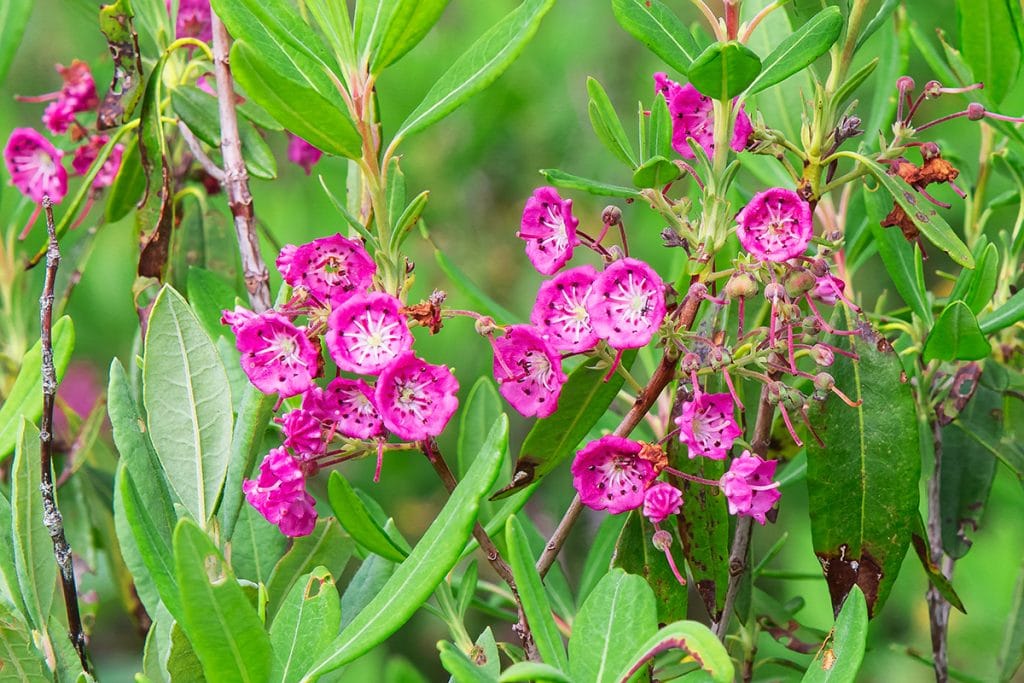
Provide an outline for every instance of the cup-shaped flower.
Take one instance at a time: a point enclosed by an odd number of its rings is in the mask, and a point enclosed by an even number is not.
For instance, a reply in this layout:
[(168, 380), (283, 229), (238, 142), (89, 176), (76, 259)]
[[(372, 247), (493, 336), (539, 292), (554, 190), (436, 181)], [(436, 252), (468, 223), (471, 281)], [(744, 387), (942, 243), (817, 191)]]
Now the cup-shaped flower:
[(257, 315), (241, 308), (233, 312), (225, 311), (221, 322), (231, 325), (236, 337), (236, 345), (241, 354), (241, 366), (251, 382), (261, 391), (267, 394), (277, 393), (284, 398), (305, 392), (313, 386), (313, 379), (321, 374), (322, 366), (320, 351), (307, 337), (304, 329), (296, 326), (285, 317), (271, 310)]
[(374, 292), (366, 294), (356, 294), (334, 309), (328, 319), (328, 330), (325, 336), (326, 345), (331, 356), (342, 370), (365, 374), (377, 374), (404, 352), (411, 348), (413, 341), (404, 317), (399, 313), (400, 301), (387, 293)]
[(285, 437), (283, 445), (302, 456), (323, 454), (325, 447), (321, 420), (312, 412), (302, 408), (290, 411), (283, 416), (274, 420), (282, 426)]
[(579, 222), (572, 212), (572, 200), (562, 199), (554, 187), (545, 187), (537, 188), (526, 203), (517, 236), (526, 241), (526, 252), (530, 261), (539, 272), (545, 275), (552, 275), (562, 268), (572, 256), (573, 248), (581, 243), (575, 233)]
[(307, 175), (311, 174), (312, 167), (316, 165), (323, 155), (322, 151), (302, 138), (293, 134), (289, 134), (289, 143), (287, 152), (288, 160), (292, 163), (301, 166)]
[(411, 349), (400, 356), (380, 374), (376, 387), (375, 398), (386, 428), (402, 439), (410, 441), (425, 439), (440, 434), (458, 407), (458, 381), (446, 366), (432, 365), (415, 356)]
[(270, 451), (261, 464), (257, 479), (243, 481), (243, 491), (248, 502), (271, 523), (277, 525), (283, 534), (294, 537), (307, 535), (312, 532), (317, 516), (314, 499), (306, 492), (304, 475), (298, 462), (282, 447)]
[(814, 286), (810, 293), (812, 297), (828, 305), (835, 305), (840, 298), (844, 290), (846, 285), (844, 281), (829, 274), (818, 277)]
[(719, 460), (724, 459), (741, 431), (734, 417), (734, 404), (730, 393), (702, 393), (694, 399), (683, 403), (681, 413), (674, 422), (680, 429), (680, 441), (687, 445), (690, 459), (701, 456)]
[(286, 245), (281, 251), (276, 264), (284, 280), (290, 285), (304, 287), (312, 295), (323, 303), (340, 304), (354, 294), (365, 292), (370, 285), (376, 270), (376, 265), (361, 243), (336, 234), (298, 246)]
[(540, 330), (544, 339), (554, 350), (572, 353), (584, 352), (594, 348), (599, 339), (592, 326), (586, 302), (598, 274), (592, 266), (584, 265), (563, 271), (540, 286), (531, 316), (531, 322)]
[[(714, 153), (714, 104), (710, 97), (703, 95), (691, 83), (682, 86), (671, 80), (663, 73), (654, 74), (656, 91), (665, 97), (673, 124), (672, 144), (674, 149), (684, 158), (692, 159), (696, 156), (687, 142), (687, 138), (693, 138), (703, 149), (710, 158)], [(741, 106), (737, 115), (730, 143), (731, 149), (738, 152), (744, 149), (753, 130), (749, 117)]]
[(13, 185), (24, 195), (36, 203), (41, 202), (44, 196), (48, 196), (52, 202), (59, 203), (67, 193), (68, 178), (61, 161), (63, 154), (36, 130), (29, 128), (17, 128), (12, 131), (3, 152), (4, 160)]
[(643, 513), (652, 523), (660, 523), (670, 516), (680, 512), (682, 504), (682, 494), (677, 488), (666, 482), (658, 482), (647, 489), (644, 496)]
[(54, 100), (45, 109), (42, 118), (44, 125), (53, 133), (59, 135), (68, 131), (76, 113), (88, 111), (96, 107), (98, 102), (94, 79), (87, 64), (79, 60), (74, 60), (70, 66), (57, 65), (56, 69), (61, 76), (63, 83), (61, 90), (52, 94), (29, 99), (34, 101), (50, 99)]
[(561, 358), (543, 339), (538, 329), (527, 325), (512, 325), (507, 327), (504, 335), (494, 340), (494, 356), (493, 370), (501, 394), (518, 412), (527, 417), (547, 417), (555, 411), (562, 387), (567, 379), (561, 367)]
[(666, 311), (663, 281), (649, 265), (635, 258), (623, 258), (611, 264), (599, 275), (587, 300), (587, 307), (594, 330), (599, 337), (606, 340), (611, 347), (617, 349), (640, 348), (649, 343), (663, 321)]
[[(210, 0), (178, 0), (178, 12), (175, 24), (175, 38), (187, 37), (196, 38), (208, 43), (212, 42), (212, 29)], [(167, 0), (167, 10), (171, 11), (171, 0)]]
[[(72, 160), (72, 167), (77, 175), (86, 175), (97, 158), (100, 150), (108, 142), (109, 137), (105, 135), (91, 136), (87, 142), (76, 148)], [(92, 183), (92, 188), (99, 189), (112, 185), (120, 168), (124, 149), (124, 145), (116, 144), (112, 149), (110, 154), (98, 171)]]
[(375, 438), (384, 434), (384, 428), (380, 413), (376, 405), (373, 390), (365, 381), (338, 377), (332, 380), (324, 390), (314, 386), (303, 397), (302, 408), (316, 416), (320, 421), (343, 436), (361, 439)]
[(721, 478), (720, 485), (727, 499), (730, 514), (750, 516), (762, 525), (766, 523), (766, 514), (781, 496), (776, 483), (772, 482), (777, 464), (776, 460), (765, 460), (745, 450), (741, 455), (733, 460), (728, 471)]
[(762, 261), (782, 262), (801, 255), (805, 252), (813, 234), (813, 224), (810, 206), (795, 191), (784, 188), (772, 188), (754, 196), (737, 216), (737, 237), (746, 250)]
[(645, 492), (658, 475), (653, 462), (640, 457), (642, 443), (612, 435), (607, 435), (589, 443), (577, 453), (571, 467), (574, 487), (580, 496), (582, 503), (595, 510), (607, 510), (611, 515), (638, 508), (644, 503)]

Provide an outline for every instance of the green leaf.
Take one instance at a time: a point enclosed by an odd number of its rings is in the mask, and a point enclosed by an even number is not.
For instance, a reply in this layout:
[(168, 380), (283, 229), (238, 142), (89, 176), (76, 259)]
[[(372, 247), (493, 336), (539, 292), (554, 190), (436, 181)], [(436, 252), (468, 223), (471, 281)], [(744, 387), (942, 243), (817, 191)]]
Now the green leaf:
[(900, 0), (883, 0), (882, 5), (861, 32), (856, 43), (855, 54), (871, 36), (888, 21), (892, 14), (899, 5)]
[(1007, 610), (1008, 617), (1003, 641), (998, 659), (1000, 671), (999, 681), (1011, 681), (1024, 661), (1024, 566), (1023, 564), (1015, 588), (1012, 603)]
[(396, 564), (378, 555), (370, 555), (360, 566), (348, 584), (342, 596), (341, 603), (342, 620), (341, 625), (342, 629), (346, 628), (365, 607), (378, 595), (395, 572)]
[[(685, 618), (687, 609), (687, 588), (679, 584), (672, 571), (663, 552), (656, 549), (651, 541), (656, 530), (639, 512), (634, 511), (625, 516), (629, 517), (617, 541), (612, 562), (614, 566), (630, 573), (644, 578), (652, 591), (656, 601), (657, 623), (671, 623)], [(678, 536), (670, 530), (672, 537), (672, 548), (679, 548)]]
[(518, 682), (529, 683), (533, 682), (542, 683), (573, 683), (573, 679), (560, 670), (548, 664), (539, 662), (523, 661), (514, 664), (506, 669), (498, 679), (499, 683), (514, 683)]
[(966, 268), (974, 268), (974, 260), (969, 250), (954, 232), (942, 216), (901, 178), (890, 174), (878, 163), (861, 155), (844, 151), (843, 155), (856, 159), (879, 181), (925, 237), (957, 263)]
[(438, 643), (439, 657), (445, 670), (452, 674), (452, 679), (457, 683), (493, 683), (498, 679), (488, 674), (455, 645), (448, 641), (442, 641)]
[[(1016, 437), (1013, 427), (1015, 423), (1013, 419), (1014, 411), (1009, 410), (1008, 398), (1004, 402), (999, 394), (982, 385), (976, 390), (975, 395), (967, 404), (962, 412), (950, 425), (959, 428), (967, 439), (968, 448), (979, 447), (987, 451), (988, 455), (1001, 461), (1024, 485), (1024, 448)], [(996, 364), (988, 363), (985, 373), (991, 373)]]
[(1001, 103), (1017, 79), (1021, 66), (1021, 24), (1019, 3), (1008, 0), (956, 0), (960, 45), (963, 59), (970, 68), (975, 79), (984, 83), (986, 93), (995, 106)]
[(990, 423), (978, 425), (974, 428), (992, 433), (1002, 431), (1002, 396), (986, 387), (978, 385), (973, 396), (955, 422), (942, 428), (942, 447), (943, 455), (940, 472), (939, 491), (943, 548), (950, 557), (958, 559), (966, 554), (972, 543), (968, 536), (973, 536), (979, 530), (994, 478), (997, 462), (995, 457), (965, 432), (961, 424)]
[[(41, 343), (37, 341), (28, 351), (21, 360), (21, 366), (13, 385), (0, 406), (0, 462), (13, 452), (18, 441), (22, 419), (32, 422), (38, 421), (42, 413)], [(75, 341), (75, 331), (70, 317), (63, 316), (53, 325), (52, 332), (53, 359), (58, 383), (63, 375), (71, 356)]]
[(223, 497), (219, 504), (218, 513), (221, 522), (222, 536), (225, 542), (231, 539), (243, 501), (242, 483), (244, 478), (251, 474), (256, 456), (260, 450), (267, 427), (274, 412), (275, 396), (264, 394), (250, 383), (245, 389), (233, 431), (230, 451), (231, 455), (225, 481)]
[(812, 407), (810, 417), (825, 446), (808, 439), (807, 449), (807, 483), (813, 547), (824, 569), (834, 608), (838, 608), (856, 584), (864, 591), (870, 612), (877, 615), (894, 583), (909, 544), (913, 521), (917, 513), (920, 458), (915, 403), (898, 357), (887, 340), (865, 324), (860, 326), (861, 335), (850, 338), (860, 361), (838, 356), (831, 370), (838, 388), (854, 401), (863, 401), (857, 408), (832, 399)]
[(858, 586), (854, 586), (845, 600), (837, 617), (829, 639), (818, 652), (801, 681), (808, 683), (827, 681), (844, 682), (856, 680), (865, 651), (868, 632), (869, 607), (865, 595)]
[(863, 192), (871, 232), (884, 265), (898, 293), (911, 309), (930, 327), (933, 319), (925, 288), (921, 284), (917, 277), (917, 263), (921, 258), (920, 250), (906, 241), (900, 231), (895, 228), (883, 228), (880, 224), (888, 210), (885, 194), (865, 188)]
[(4, 83), (9, 70), (13, 62), (35, 4), (32, 0), (0, 0), (0, 86)]
[(680, 177), (682, 173), (679, 167), (664, 157), (659, 155), (647, 160), (636, 169), (633, 175), (633, 183), (638, 188), (661, 188)]
[(973, 313), (963, 301), (954, 301), (946, 306), (928, 335), (921, 355), (925, 363), (938, 359), (947, 361), (962, 360), (977, 360), (987, 357), (991, 351), (990, 344), (983, 334)]
[(588, 111), (593, 130), (603, 145), (627, 166), (632, 167), (637, 166), (636, 156), (623, 127), (605, 90), (595, 78), (588, 77), (586, 85), (589, 97)]
[[(657, 632), (658, 621), (654, 595), (644, 578), (616, 569), (607, 574), (598, 584), (581, 608), (575, 619), (569, 645), (570, 673), (575, 680), (596, 682), (620, 681), (615, 675), (632, 664), (631, 655)], [(682, 592), (687, 589), (676, 585)]]
[(542, 19), (554, 4), (554, 0), (525, 0), (521, 5), (506, 16), (482, 36), (440, 77), (421, 102), (399, 127), (394, 139), (398, 141), (439, 121), (467, 101), (470, 97), (495, 81), (515, 60), (535, 34)]
[(397, 61), (420, 42), (439, 19), (450, 0), (397, 0), (389, 16), (379, 43), (372, 58), (370, 70), (371, 74), (379, 74), (384, 68)]
[(21, 595), (25, 603), (29, 622), (36, 630), (46, 633), (48, 621), (54, 597), (57, 575), (57, 566), (54, 555), (54, 549), (48, 530), (43, 521), (43, 504), (40, 488), (41, 477), (39, 432), (37, 428), (27, 421), (22, 421), (16, 450), (11, 470), (12, 524), (15, 566)]
[[(654, 101), (651, 106), (649, 118), (646, 123), (648, 130), (644, 152), (644, 158), (649, 159), (655, 156), (661, 156), (667, 158), (672, 157), (674, 150), (672, 145), (673, 125), (666, 98), (659, 94), (655, 96)], [(641, 106), (640, 116), (645, 117)]]
[(318, 519), (312, 533), (306, 536), (296, 538), (288, 552), (277, 562), (267, 583), (267, 589), (270, 599), (267, 609), (268, 618), (275, 619), (286, 597), (291, 591), (294, 585), (316, 568), (322, 566), (333, 576), (340, 576), (352, 555), (353, 543), (334, 518)]
[(120, 167), (108, 194), (104, 211), (105, 220), (110, 223), (119, 221), (134, 210), (137, 202), (145, 191), (146, 177), (142, 167), (137, 137), (133, 136), (125, 145)]
[(395, 219), (392, 233), (389, 244), (393, 252), (397, 252), (400, 247), (411, 233), (412, 229), (420, 219), (430, 195), (430, 191), (423, 191), (414, 198)]
[(544, 661), (548, 662), (564, 670), (568, 669), (569, 663), (561, 636), (553, 617), (551, 608), (543, 582), (535, 567), (535, 560), (530, 549), (526, 534), (519, 520), (513, 516), (506, 523), (505, 538), (508, 551), (509, 561), (522, 604), (523, 609), (539, 653)]
[(361, 154), (361, 138), (352, 120), (339, 101), (326, 97), (307, 83), (290, 77), (280, 64), (271, 60), (267, 54), (239, 39), (232, 47), (230, 55), (233, 75), (251, 97), (283, 126), (323, 151), (351, 158), (359, 158)]
[(617, 542), (630, 515), (618, 515), (604, 515), (594, 539), (590, 544), (579, 581), (578, 596), (578, 601), (582, 604), (596, 585), (610, 570)]
[(203, 667), (207, 680), (244, 681), (265, 681), (269, 679), (272, 653), (270, 641), (259, 616), (239, 585), (230, 567), (205, 532), (193, 520), (181, 519), (175, 529), (173, 541), (175, 568), (182, 601), (182, 625)]
[(465, 478), (459, 483), (444, 507), (405, 561), (396, 570), (384, 586), (345, 628), (331, 646), (328, 654), (306, 673), (303, 680), (310, 681), (355, 659), (382, 642), (403, 624), (427, 599), (459, 559), (476, 519), (479, 502), (495, 482), (508, 437), (508, 419), (503, 417), (492, 426), (488, 440)]
[(561, 188), (578, 190), (600, 196), (607, 196), (634, 199), (641, 195), (636, 189), (611, 184), (578, 176), (555, 169), (541, 169), (540, 173), (553, 185)]
[(689, 81), (700, 93), (714, 99), (727, 100), (735, 97), (752, 84), (761, 71), (762, 66), (760, 58), (743, 44), (733, 41), (715, 43), (708, 47), (693, 61), (688, 72)]
[[(623, 376), (617, 372), (605, 383), (606, 368), (592, 368), (586, 362), (570, 373), (559, 397), (559, 410), (549, 417), (537, 420), (523, 442), (511, 483), (494, 495), (492, 499), (503, 498), (540, 479), (555, 468), (572, 453), (580, 442), (608, 409), (624, 382)], [(631, 350), (622, 355), (621, 366), (628, 370), (636, 359), (636, 350)]]
[(664, 627), (649, 639), (628, 658), (630, 664), (624, 667), (613, 680), (620, 681), (628, 680), (656, 655), (667, 650), (681, 649), (689, 653), (715, 683), (732, 683), (734, 674), (733, 664), (723, 645), (707, 627), (695, 621), (679, 621)]
[(612, 0), (612, 8), (617, 21), (624, 29), (675, 70), (683, 74), (687, 73), (691, 64), (696, 58), (700, 50), (683, 22), (667, 7), (659, 0)]
[(274, 568), (286, 551), (288, 539), (280, 531), (278, 527), (270, 523), (251, 505), (243, 505), (235, 531), (230, 542), (232, 567), (239, 578), (251, 580), (255, 583), (268, 584)]
[(457, 445), (457, 473), (462, 477), (468, 471), (487, 438), (489, 428), (504, 413), (502, 400), (492, 380), (487, 377), (480, 377), (470, 390), (461, 413), (459, 427)]
[(34, 646), (32, 634), (27, 626), (4, 608), (0, 608), (0, 661), (3, 665), (4, 678), (21, 683), (49, 683), (55, 679), (47, 669), (45, 660)]
[(147, 329), (143, 367), (143, 392), (151, 439), (168, 480), (181, 502), (197, 521), (205, 525), (221, 492), (230, 456), (232, 428), (231, 400), (227, 376), (216, 348), (182, 297), (170, 287), (164, 286), (153, 305)]
[(944, 575), (940, 567), (932, 561), (931, 554), (923, 520), (919, 514), (915, 522), (915, 528), (911, 538), (913, 548), (931, 585), (936, 589), (951, 606), (966, 614), (965, 608), (960, 598), (949, 579)]
[(995, 245), (988, 242), (983, 235), (974, 248), (972, 253), (976, 262), (976, 267), (972, 270), (962, 270), (955, 283), (953, 288), (948, 297), (948, 301), (963, 300), (976, 316), (991, 303), (992, 297), (996, 290), (999, 265), (999, 253)]
[(285, 682), (298, 681), (303, 673), (329, 644), (338, 632), (341, 616), (338, 595), (333, 577), (324, 567), (318, 567), (293, 585), (270, 629), (270, 640), (274, 655), (270, 680)]
[(348, 0), (306, 0), (306, 4), (314, 20), (336, 53), (341, 64), (346, 65), (352, 65), (356, 63), (356, 56), (354, 40), (354, 30), (349, 15)]
[(877, 68), (880, 62), (880, 58), (876, 57), (859, 69), (844, 82), (836, 92), (834, 96), (834, 106), (841, 108), (847, 101)]
[(187, 289), (188, 300), (197, 318), (211, 339), (216, 340), (220, 337), (234, 337), (230, 333), (230, 328), (220, 322), (223, 310), (233, 310), (238, 294), (222, 277), (207, 269), (192, 266), (188, 268)]
[(994, 311), (984, 316), (980, 321), (980, 329), (985, 334), (992, 334), (1024, 320), (1024, 288), (1015, 294), (1005, 303)]
[(762, 62), (760, 72), (747, 89), (747, 94), (754, 94), (783, 81), (803, 69), (829, 50), (839, 37), (843, 27), (843, 17), (838, 7), (831, 6), (824, 9), (797, 30), (785, 38)]
[(370, 551), (395, 562), (402, 562), (407, 555), (384, 531), (376, 522), (347, 480), (337, 471), (333, 471), (330, 476), (328, 486), (328, 495), (331, 506), (339, 522), (355, 541)]

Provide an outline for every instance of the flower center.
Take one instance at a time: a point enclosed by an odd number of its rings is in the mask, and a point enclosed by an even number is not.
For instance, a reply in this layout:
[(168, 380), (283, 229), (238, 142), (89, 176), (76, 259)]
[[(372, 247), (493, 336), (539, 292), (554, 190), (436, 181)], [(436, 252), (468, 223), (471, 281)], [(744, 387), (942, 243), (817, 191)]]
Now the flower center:
[(624, 322), (632, 326), (636, 326), (642, 323), (650, 310), (650, 294), (645, 287), (646, 282), (641, 278), (635, 278), (631, 271), (624, 282), (621, 278), (616, 280), (616, 289), (609, 296), (609, 300), (617, 305)]
[(350, 327), (343, 332), (342, 336), (348, 340), (348, 348), (361, 364), (376, 365), (394, 355), (393, 351), (400, 342), (399, 325), (395, 320), (389, 320), (385, 312), (380, 312), (377, 318), (371, 310), (362, 317), (353, 320)]

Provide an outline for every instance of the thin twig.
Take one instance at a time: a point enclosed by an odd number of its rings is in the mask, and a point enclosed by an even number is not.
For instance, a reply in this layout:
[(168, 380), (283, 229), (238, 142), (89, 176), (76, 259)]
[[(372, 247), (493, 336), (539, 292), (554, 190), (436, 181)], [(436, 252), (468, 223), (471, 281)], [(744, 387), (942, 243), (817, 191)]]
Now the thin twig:
[(178, 127), (187, 146), (195, 159), (209, 175), (220, 183), (223, 183), (225, 179), (225, 173), (206, 153), (201, 144), (194, 134), (184, 121), (178, 121)]
[(45, 214), (49, 241), (46, 252), (46, 268), (44, 285), (40, 301), (43, 407), (40, 425), (41, 480), (40, 485), (43, 507), (43, 521), (49, 532), (53, 544), (55, 560), (59, 569), (69, 629), (68, 636), (78, 655), (84, 672), (93, 673), (86, 647), (86, 641), (79, 610), (76, 582), (73, 569), (72, 552), (65, 535), (62, 516), (56, 502), (52, 475), (53, 419), (54, 404), (58, 385), (53, 357), (52, 338), (52, 318), (54, 298), (54, 288), (60, 257), (50, 197), (44, 197), (42, 203)]
[[(939, 483), (941, 476), (943, 442), (941, 428), (936, 420), (933, 424), (934, 458), (934, 471), (927, 488), (928, 510), (927, 532), (932, 562), (939, 566), (941, 572), (947, 579), (951, 575), (953, 563), (951, 559), (945, 556), (942, 545)], [(950, 605), (936, 588), (931, 583), (925, 595), (928, 605), (933, 658), (933, 666), (937, 683), (946, 683), (949, 677), (948, 668), (948, 651), (947, 642)]]
[(268, 280), (268, 270), (260, 252), (254, 221), (253, 199), (249, 189), (248, 176), (242, 155), (235, 105), (235, 96), (228, 58), (230, 38), (223, 24), (215, 12), (211, 16), (214, 60), (221, 131), (221, 148), (224, 167), (224, 184), (234, 221), (244, 275), (251, 305), (258, 313), (271, 308), (271, 298)]

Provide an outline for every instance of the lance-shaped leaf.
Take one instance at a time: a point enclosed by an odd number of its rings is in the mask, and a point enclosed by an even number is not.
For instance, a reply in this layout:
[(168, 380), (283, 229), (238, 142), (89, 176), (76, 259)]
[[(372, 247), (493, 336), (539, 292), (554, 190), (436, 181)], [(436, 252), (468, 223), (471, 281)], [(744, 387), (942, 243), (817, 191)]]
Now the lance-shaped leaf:
[(448, 641), (442, 641), (438, 643), (439, 657), (442, 665), (452, 676), (452, 680), (462, 683), (495, 683), (498, 679), (484, 671), (465, 653), (452, 643)]
[(457, 486), (445, 506), (409, 555), (367, 605), (349, 622), (327, 650), (328, 654), (309, 670), (302, 680), (310, 681), (355, 659), (382, 642), (408, 620), (411, 615), (425, 602), (459, 559), (476, 521), (479, 503), (496, 479), (508, 437), (508, 421), (504, 416), (491, 427), (488, 439), (467, 475)]
[(306, 536), (296, 538), (287, 553), (275, 565), (267, 583), (268, 594), (270, 598), (267, 608), (267, 614), (271, 619), (275, 618), (282, 604), (294, 585), (317, 567), (323, 566), (333, 575), (341, 575), (353, 552), (353, 544), (350, 538), (344, 533), (336, 519), (329, 517), (317, 521), (312, 533)]
[(911, 538), (912, 545), (920, 563), (930, 583), (950, 605), (966, 615), (966, 610), (960, 598), (949, 579), (943, 574), (941, 568), (935, 564), (931, 557), (931, 552), (923, 520), (919, 514), (915, 522), (915, 528)]
[(949, 295), (949, 300), (963, 300), (973, 313), (977, 315), (991, 303), (998, 284), (998, 276), (1000, 264), (999, 252), (995, 244), (988, 243), (984, 235), (974, 249), (973, 254), (977, 265), (974, 270), (963, 269)]
[(506, 524), (505, 536), (510, 565), (518, 588), (524, 612), (539, 653), (543, 659), (563, 669), (567, 669), (569, 664), (561, 637), (553, 617), (550, 603), (543, 582), (534, 565), (535, 561), (522, 525), (516, 517), (510, 517)]
[[(582, 606), (573, 624), (572, 636), (569, 642), (569, 670), (575, 680), (601, 683), (620, 680), (616, 675), (632, 663), (631, 657), (657, 630), (658, 621), (654, 593), (643, 578), (616, 568), (608, 573), (598, 584)], [(686, 590), (677, 584), (677, 589)]]
[(438, 20), (450, 0), (398, 0), (391, 12), (371, 62), (371, 73), (377, 74), (391, 64), (397, 61), (422, 40)]
[(54, 597), (57, 567), (49, 534), (43, 520), (43, 504), (40, 488), (41, 477), (39, 431), (32, 423), (22, 420), (19, 437), (11, 471), (11, 489), (12, 525), (15, 567), (20, 590), (27, 612), (28, 621), (35, 629), (45, 634)]
[(996, 105), (1002, 102), (1019, 75), (1022, 55), (1021, 44), (1021, 9), (1018, 3), (1005, 0), (957, 0), (956, 4), (958, 21), (961, 52), (975, 79), (984, 83), (986, 93)]
[(810, 438), (807, 445), (807, 482), (813, 546), (824, 571), (834, 606), (837, 610), (855, 585), (861, 587), (872, 615), (878, 613), (892, 587), (909, 544), (914, 519), (917, 513), (920, 458), (915, 403), (898, 357), (889, 342), (866, 324), (861, 324), (859, 336), (850, 337), (859, 362), (843, 356), (831, 367), (836, 386), (861, 405), (852, 408), (837, 400), (824, 401), (811, 409), (811, 419), (825, 446)]
[(525, 0), (522, 4), (506, 16), (482, 36), (440, 77), (421, 102), (400, 126), (394, 138), (398, 141), (437, 122), (459, 107), (473, 95), (494, 82), (515, 60), (536, 32), (542, 19), (554, 4), (554, 0)]
[(402, 562), (408, 553), (397, 545), (376, 521), (349, 483), (339, 472), (335, 471), (331, 473), (328, 485), (328, 494), (331, 506), (338, 520), (355, 541), (370, 551), (394, 562)]
[(132, 212), (145, 189), (146, 177), (142, 167), (141, 158), (137, 136), (133, 136), (125, 145), (119, 170), (108, 192), (104, 211), (104, 215), (107, 222), (117, 222)]
[[(618, 372), (605, 382), (606, 368), (593, 368), (586, 362), (571, 373), (563, 386), (558, 402), (559, 409), (551, 416), (537, 421), (524, 440), (510, 484), (494, 495), (492, 499), (503, 498), (540, 479), (555, 468), (572, 453), (579, 443), (607, 410), (624, 382), (624, 377)], [(622, 367), (628, 370), (636, 357), (636, 350), (630, 350), (623, 354), (621, 361)]]
[(854, 586), (846, 598), (838, 615), (829, 637), (808, 668), (802, 682), (813, 683), (828, 681), (843, 682), (855, 680), (864, 656), (868, 631), (869, 607), (864, 594), (858, 587)]
[[(679, 584), (672, 571), (663, 552), (654, 547), (652, 539), (656, 530), (639, 511), (632, 511), (616, 542), (612, 564), (632, 574), (643, 577), (651, 589), (656, 600), (657, 623), (670, 623), (686, 618), (688, 588)], [(672, 537), (672, 551), (679, 553), (679, 539), (675, 533), (670, 532)], [(683, 513), (678, 517), (682, 520)]]
[(323, 567), (318, 567), (294, 584), (272, 624), (269, 633), (274, 656), (270, 680), (285, 682), (298, 681), (303, 673), (329, 644), (338, 631), (341, 617), (339, 600), (334, 580), (329, 571)]
[(602, 144), (626, 165), (632, 167), (637, 165), (636, 157), (625, 131), (605, 90), (595, 78), (588, 77), (586, 85), (589, 97), (588, 111), (593, 130)]
[(680, 73), (685, 74), (701, 51), (684, 24), (668, 7), (659, 0), (612, 0), (613, 13), (621, 26), (667, 64)]
[(708, 47), (693, 61), (688, 72), (689, 81), (701, 93), (714, 99), (723, 100), (731, 99), (745, 90), (760, 73), (762, 67), (760, 58), (743, 44), (731, 41), (715, 43)]
[(1022, 565), (1017, 581), (1012, 601), (1006, 611), (1008, 615), (1004, 637), (999, 656), (1000, 673), (999, 681), (1008, 681), (1012, 679), (1024, 661), (1024, 565)]
[(4, 607), (0, 606), (0, 662), (3, 662), (3, 672), (10, 680), (22, 683), (47, 683), (55, 679), (46, 667), (46, 661), (35, 647), (30, 629), (14, 615), (8, 612)]
[(979, 360), (988, 356), (991, 351), (990, 344), (983, 334), (973, 313), (963, 301), (954, 301), (945, 307), (929, 334), (924, 346), (922, 357), (925, 363), (938, 359), (947, 361), (964, 360)]
[[(117, 0), (100, 8), (100, 29), (106, 38), (115, 65), (113, 79), (107, 94), (97, 108), (97, 126), (99, 130), (110, 129), (129, 121), (143, 93), (143, 68), (138, 42), (138, 37), (134, 29), (132, 8), (129, 0)], [(86, 180), (87, 185), (92, 181)]]
[(729, 683), (733, 681), (734, 671), (733, 664), (726, 649), (713, 633), (703, 624), (693, 621), (679, 621), (662, 628), (639, 648), (628, 659), (630, 664), (619, 671), (613, 680), (622, 681), (628, 680), (656, 656), (663, 652), (676, 649), (685, 650), (716, 683)]
[(824, 9), (797, 30), (785, 38), (762, 62), (760, 72), (747, 89), (747, 94), (757, 93), (788, 78), (813, 62), (827, 51), (839, 37), (843, 26), (843, 19), (839, 8), (832, 6)]
[(634, 199), (641, 195), (636, 189), (616, 185), (575, 175), (556, 169), (541, 169), (540, 172), (550, 184), (561, 188), (578, 190), (600, 196), (607, 196)]
[(1001, 306), (991, 313), (984, 316), (980, 321), (980, 330), (986, 334), (992, 334), (1024, 320), (1024, 290), (1020, 290)]
[(232, 435), (231, 397), (226, 373), (217, 350), (183, 298), (170, 287), (164, 287), (153, 305), (147, 330), (143, 368), (143, 393), (151, 439), (169, 483), (183, 505), (198, 522), (205, 524), (220, 494), (227, 469)]
[(23, 36), (35, 3), (24, 0), (4, 0), (0, 5), (0, 86), (4, 83), (7, 75)]

